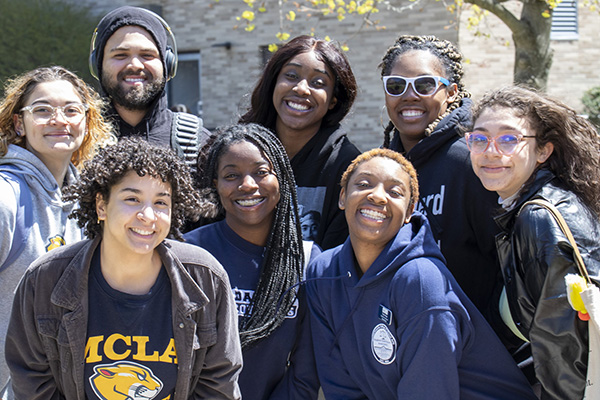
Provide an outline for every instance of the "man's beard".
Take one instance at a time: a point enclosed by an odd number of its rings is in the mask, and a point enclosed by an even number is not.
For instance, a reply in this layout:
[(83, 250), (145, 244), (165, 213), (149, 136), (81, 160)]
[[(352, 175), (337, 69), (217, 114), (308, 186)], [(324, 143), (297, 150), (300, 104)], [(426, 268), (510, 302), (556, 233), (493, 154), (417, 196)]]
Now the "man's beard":
[(124, 76), (132, 74), (128, 71), (122, 71), (117, 76), (117, 81), (111, 81), (110, 78), (103, 74), (102, 77), (102, 85), (109, 96), (114, 103), (132, 111), (141, 111), (146, 110), (155, 99), (163, 93), (165, 85), (165, 81), (164, 77), (154, 78), (150, 73), (146, 73), (147, 83), (139, 86), (127, 88), (119, 83), (124, 81)]

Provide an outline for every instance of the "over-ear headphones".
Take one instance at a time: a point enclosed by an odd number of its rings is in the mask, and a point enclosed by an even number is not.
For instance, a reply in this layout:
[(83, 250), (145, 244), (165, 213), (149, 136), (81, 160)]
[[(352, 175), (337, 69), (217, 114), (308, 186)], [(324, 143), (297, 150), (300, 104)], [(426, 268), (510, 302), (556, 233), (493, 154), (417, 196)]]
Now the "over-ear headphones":
[[(154, 17), (160, 22), (165, 29), (172, 44), (171, 46), (167, 45), (164, 55), (164, 63), (166, 67), (166, 77), (167, 81), (176, 76), (178, 63), (177, 46), (175, 37), (170, 27), (164, 19), (154, 12), (150, 10), (140, 8)], [(98, 27), (96, 27), (92, 36), (90, 45), (89, 68), (91, 75), (98, 80), (100, 80), (98, 71), (97, 62), (98, 62), (97, 57), (96, 41), (98, 33)]]

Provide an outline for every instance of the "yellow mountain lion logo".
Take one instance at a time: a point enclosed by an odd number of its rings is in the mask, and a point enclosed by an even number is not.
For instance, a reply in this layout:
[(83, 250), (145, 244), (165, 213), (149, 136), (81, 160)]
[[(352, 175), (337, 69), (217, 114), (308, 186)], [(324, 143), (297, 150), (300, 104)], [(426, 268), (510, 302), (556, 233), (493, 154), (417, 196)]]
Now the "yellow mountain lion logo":
[(98, 365), (94, 367), (94, 373), (89, 379), (92, 389), (99, 398), (105, 400), (151, 400), (159, 393), (163, 386), (162, 382), (157, 378), (149, 368), (132, 362), (122, 361), (107, 365)]
[(49, 244), (45, 247), (47, 252), (54, 249), (65, 245), (66, 243), (65, 239), (60, 235), (55, 235), (55, 236), (48, 239)]

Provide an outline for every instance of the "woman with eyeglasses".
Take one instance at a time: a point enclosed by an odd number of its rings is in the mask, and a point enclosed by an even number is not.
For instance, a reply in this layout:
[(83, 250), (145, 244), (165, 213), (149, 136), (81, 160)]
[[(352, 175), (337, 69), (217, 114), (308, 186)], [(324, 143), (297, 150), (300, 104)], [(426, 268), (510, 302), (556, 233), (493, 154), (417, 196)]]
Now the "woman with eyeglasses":
[(8, 380), (8, 372), (4, 359), (5, 336), (13, 293), (18, 282), (30, 263), (46, 252), (60, 246), (80, 240), (84, 237), (76, 222), (67, 218), (76, 205), (61, 198), (63, 188), (77, 179), (77, 168), (92, 156), (97, 146), (111, 138), (111, 127), (101, 116), (103, 103), (97, 93), (75, 74), (59, 66), (34, 69), (8, 81), (0, 105), (0, 230), (2, 237), (0, 245), (0, 293), (3, 297), (0, 307), (0, 387)]
[(533, 204), (523, 205), (531, 199), (543, 199), (553, 204), (563, 216), (574, 237), (590, 276), (596, 284), (600, 284), (600, 136), (591, 124), (566, 105), (543, 94), (520, 87), (506, 87), (486, 95), (475, 108), (472, 131), (466, 134), (474, 171), (486, 188), (497, 193), (504, 213), (495, 219), (502, 231), (496, 238), (505, 291), (500, 301), (502, 320), (513, 333), (512, 339), (517, 346), (529, 342), (533, 363), (527, 372), (538, 381), (542, 399), (582, 399), (585, 390), (588, 356), (588, 322), (582, 321), (567, 300), (564, 276), (570, 273), (578, 273), (571, 245), (547, 209)]
[(309, 265), (306, 276), (307, 297), (311, 311), (311, 327), (319, 377), (326, 398), (383, 400), (396, 399), (425, 400), (536, 399), (527, 381), (483, 317), (463, 292), (445, 266), (445, 260), (431, 232), (427, 219), (419, 212), (413, 212), (419, 197), (419, 186), (415, 169), (403, 156), (388, 149), (373, 149), (357, 157), (342, 176), (339, 206), (344, 210), (350, 233), (345, 244), (324, 252)]
[[(341, 244), (348, 236), (348, 229), (342, 213), (336, 205), (340, 189), (338, 183), (343, 171), (360, 152), (348, 138), (340, 123), (350, 110), (356, 96), (357, 86), (351, 67), (342, 50), (332, 42), (308, 36), (300, 36), (291, 40), (272, 55), (264, 70), (263, 74), (252, 93), (250, 109), (239, 119), (244, 123), (257, 123), (273, 131), (282, 143), (290, 160), (298, 189), (298, 201), (301, 215), (305, 215), (312, 211), (318, 224), (315, 242), (325, 249)], [(308, 240), (312, 235), (307, 230), (304, 239)]]
[(462, 56), (451, 42), (431, 36), (415, 36), (403, 35), (387, 51), (380, 65), (385, 95), (385, 104), (390, 121), (385, 131), (384, 147), (400, 152), (412, 163), (417, 171), (421, 184), (419, 200), (414, 208), (427, 216), (435, 238), (447, 262), (448, 267), (465, 292), (483, 314), (488, 318), (488, 308), (499, 274), (493, 237), (497, 230), (490, 214), (496, 204), (496, 198), (486, 191), (473, 173), (470, 165), (468, 148), (459, 134), (461, 126), (471, 123), (471, 101), (462, 81), (463, 77)]

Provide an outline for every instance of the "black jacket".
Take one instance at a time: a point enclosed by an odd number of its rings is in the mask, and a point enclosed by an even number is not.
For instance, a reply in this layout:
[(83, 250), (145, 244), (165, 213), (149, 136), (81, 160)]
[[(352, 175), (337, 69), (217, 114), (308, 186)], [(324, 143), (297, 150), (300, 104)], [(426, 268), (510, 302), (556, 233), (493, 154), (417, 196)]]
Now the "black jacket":
[(484, 315), (499, 277), (499, 268), (497, 263), (494, 237), (499, 231), (493, 220), (494, 211), (498, 205), (498, 195), (484, 188), (472, 169), (469, 151), (463, 138), (459, 136), (459, 131), (462, 126), (469, 126), (471, 119), (471, 99), (463, 99), (461, 106), (440, 121), (431, 135), (424, 138), (406, 154), (397, 133), (392, 139), (390, 149), (402, 152), (414, 166), (418, 175), (420, 200), (415, 209), (426, 215), (430, 223), (434, 236), (447, 262), (447, 266), (469, 298)]
[(320, 220), (317, 236), (313, 237), (302, 236), (304, 240), (313, 240), (324, 249), (331, 248), (343, 243), (348, 235), (348, 229), (343, 211), (339, 209), (338, 202), (341, 188), (339, 183), (343, 173), (352, 160), (360, 154), (359, 148), (352, 144), (341, 127), (337, 126), (321, 128), (315, 136), (290, 160), (297, 186), (301, 221), (308, 212), (313, 211), (319, 212)]
[(549, 170), (540, 170), (536, 175), (534, 182), (520, 198), (514, 208), (495, 219), (503, 232), (496, 237), (499, 258), (512, 317), (521, 333), (530, 340), (536, 377), (542, 385), (542, 399), (581, 399), (584, 393), (588, 358), (588, 323), (581, 321), (568, 303), (564, 278), (566, 274), (578, 272), (572, 256), (572, 247), (549, 211), (536, 205), (522, 206), (527, 201), (534, 198), (545, 199), (557, 207), (571, 229), (591, 278), (598, 284), (600, 267), (600, 221), (583, 204), (575, 194), (562, 188), (558, 180)]

